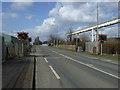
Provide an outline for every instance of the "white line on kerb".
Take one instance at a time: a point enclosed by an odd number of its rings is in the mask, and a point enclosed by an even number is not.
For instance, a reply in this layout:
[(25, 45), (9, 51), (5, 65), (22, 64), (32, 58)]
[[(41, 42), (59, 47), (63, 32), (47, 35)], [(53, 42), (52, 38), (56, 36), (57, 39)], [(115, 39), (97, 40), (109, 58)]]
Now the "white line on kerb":
[(92, 64), (88, 64), (88, 66), (93, 67), (93, 65)]
[(36, 70), (35, 75), (35, 83), (36, 83), (35, 87), (37, 87), (37, 68), (38, 70), (37, 61), (37, 57), (36, 60), (36, 68), (35, 72)]
[(60, 79), (59, 75), (58, 75), (51, 65), (49, 65), (50, 68), (58, 80), (59, 79)]
[(45, 57), (44, 59), (48, 64), (48, 61)]
[(78, 63), (86, 66), (93, 69), (103, 73), (113, 77), (119, 79), (120, 79), (120, 77), (117, 76), (107, 72), (103, 70), (99, 69), (95, 67), (92, 66), (94, 65), (84, 63), (74, 59), (65, 55), (59, 53), (55, 51), (51, 50), (51, 51), (60, 55), (68, 59)]
[(32, 67), (32, 77), (31, 86), (32, 88), (33, 81), (32, 83), (33, 79), (33, 75), (34, 69), (34, 64)]

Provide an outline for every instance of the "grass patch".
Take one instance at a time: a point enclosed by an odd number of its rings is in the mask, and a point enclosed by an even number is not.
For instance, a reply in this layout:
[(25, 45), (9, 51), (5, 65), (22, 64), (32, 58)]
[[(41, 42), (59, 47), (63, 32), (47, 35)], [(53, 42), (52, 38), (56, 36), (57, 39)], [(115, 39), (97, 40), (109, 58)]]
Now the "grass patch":
[(93, 56), (99, 58), (107, 59), (114, 60), (118, 61), (120, 56), (120, 55), (105, 54), (101, 55), (93, 54), (86, 52), (82, 52), (85, 54)]
[[(119, 59), (120, 55), (107, 54), (100, 55), (88, 53), (89, 52), (77, 52), (79, 53), (85, 54), (93, 57), (104, 59), (108, 59), (118, 61), (119, 60), (120, 61)], [(66, 50), (74, 52), (76, 52), (74, 49), (67, 48), (61, 47), (52, 47), (54, 48), (63, 49), (61, 50)]]

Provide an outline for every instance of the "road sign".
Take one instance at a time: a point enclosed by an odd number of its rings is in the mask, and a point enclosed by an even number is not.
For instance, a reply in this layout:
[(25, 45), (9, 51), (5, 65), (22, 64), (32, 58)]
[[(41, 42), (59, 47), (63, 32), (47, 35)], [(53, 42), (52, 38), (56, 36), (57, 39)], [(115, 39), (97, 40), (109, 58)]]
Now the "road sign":
[(107, 35), (103, 34), (99, 34), (98, 37), (99, 35), (98, 40), (99, 41), (106, 41), (107, 39)]
[(103, 42), (105, 41), (100, 41), (101, 44), (105, 43)]
[(28, 33), (26, 32), (19, 32), (17, 33), (18, 35), (17, 36), (19, 40), (28, 40)]

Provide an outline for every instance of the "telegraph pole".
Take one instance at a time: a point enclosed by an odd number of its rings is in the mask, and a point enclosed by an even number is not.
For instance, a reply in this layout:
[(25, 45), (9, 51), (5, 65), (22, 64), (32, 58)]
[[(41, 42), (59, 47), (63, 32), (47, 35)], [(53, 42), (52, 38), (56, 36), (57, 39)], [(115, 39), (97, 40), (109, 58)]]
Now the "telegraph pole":
[[(94, 34), (96, 34), (96, 38), (95, 36), (96, 39), (96, 42), (98, 42), (98, 19), (99, 21), (98, 17), (99, 19), (98, 14), (98, 0), (97, 1), (97, 28), (95, 32), (97, 32)], [(96, 51), (98, 54), (99, 50), (99, 43), (97, 43), (97, 51)]]
[(97, 24), (96, 35), (96, 41), (98, 41), (98, 17), (99, 19), (98, 14), (98, 0), (97, 1)]

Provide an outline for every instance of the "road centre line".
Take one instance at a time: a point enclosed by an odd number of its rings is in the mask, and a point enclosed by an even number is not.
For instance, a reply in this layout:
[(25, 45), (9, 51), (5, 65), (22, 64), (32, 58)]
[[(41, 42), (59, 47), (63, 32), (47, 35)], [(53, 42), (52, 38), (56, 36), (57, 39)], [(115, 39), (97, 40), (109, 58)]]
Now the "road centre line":
[[(57, 73), (50, 64), (49, 66), (50, 68), (58, 80), (59, 78), (60, 80), (60, 77)], [(44, 59), (48, 64), (48, 61), (45, 57)]]
[(51, 50), (51, 51), (60, 55), (68, 59), (78, 63), (86, 66), (93, 69), (103, 73), (113, 77), (119, 79), (120, 79), (120, 77), (117, 76), (103, 70), (99, 69), (95, 67), (92, 66), (94, 65), (87, 64), (74, 59), (65, 55), (59, 53), (55, 51)]
[(48, 61), (45, 57), (44, 59), (48, 64)]
[(59, 78), (60, 80), (60, 77), (56, 72), (50, 64), (49, 66), (50, 68), (58, 80)]

